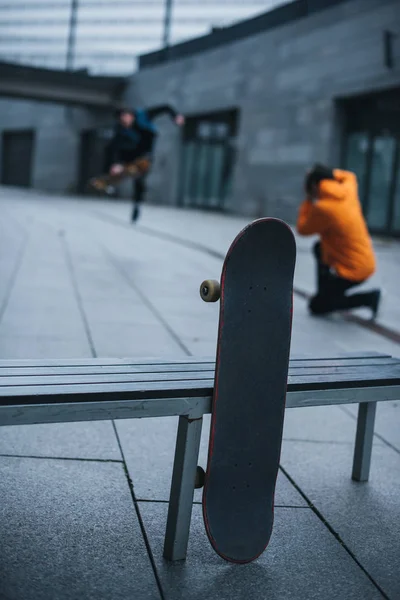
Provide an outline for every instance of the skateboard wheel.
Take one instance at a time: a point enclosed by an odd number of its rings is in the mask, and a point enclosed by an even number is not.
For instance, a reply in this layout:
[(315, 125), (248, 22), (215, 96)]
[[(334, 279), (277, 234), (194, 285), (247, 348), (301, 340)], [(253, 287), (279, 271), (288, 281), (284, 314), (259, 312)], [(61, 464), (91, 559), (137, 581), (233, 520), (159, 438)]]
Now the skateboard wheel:
[(199, 489), (203, 487), (204, 487), (205, 479), (205, 472), (203, 468), (199, 466), (197, 466), (196, 473), (195, 485), (195, 489)]
[(220, 298), (220, 283), (215, 280), (206, 280), (201, 283), (200, 289), (200, 295), (204, 302), (217, 302)]

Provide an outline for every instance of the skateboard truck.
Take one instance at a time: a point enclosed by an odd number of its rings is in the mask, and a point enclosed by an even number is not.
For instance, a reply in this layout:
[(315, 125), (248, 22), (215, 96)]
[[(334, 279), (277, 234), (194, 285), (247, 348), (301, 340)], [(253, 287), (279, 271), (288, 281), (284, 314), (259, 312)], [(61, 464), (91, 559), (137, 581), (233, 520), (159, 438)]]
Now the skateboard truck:
[(196, 471), (195, 485), (195, 489), (200, 489), (204, 487), (205, 479), (205, 473), (204, 469), (200, 466), (197, 466)]
[(220, 298), (220, 283), (216, 280), (206, 280), (201, 283), (200, 289), (200, 295), (203, 301), (208, 302), (217, 302)]

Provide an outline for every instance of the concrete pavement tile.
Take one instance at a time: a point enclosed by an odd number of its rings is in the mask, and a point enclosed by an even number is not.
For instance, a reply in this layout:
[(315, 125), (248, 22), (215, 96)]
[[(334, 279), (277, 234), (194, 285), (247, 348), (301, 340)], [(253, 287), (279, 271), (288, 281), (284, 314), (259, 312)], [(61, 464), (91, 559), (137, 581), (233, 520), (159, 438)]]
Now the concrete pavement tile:
[[(190, 316), (181, 311), (184, 313), (180, 316), (176, 316), (164, 315), (164, 317), (172, 329), (182, 338), (199, 337), (204, 337), (216, 336), (218, 328), (218, 318), (211, 319), (209, 314), (201, 314), (199, 311), (197, 315)], [(160, 310), (163, 314), (161, 305)]]
[(224, 562), (212, 549), (206, 536), (200, 506), (194, 507), (188, 553), (185, 563), (168, 564), (162, 557), (163, 536), (165, 529), (167, 506), (162, 504), (140, 503), (140, 510), (152, 549), (160, 578), (167, 600), (244, 600), (336, 600), (340, 598), (348, 600), (380, 600), (382, 596), (348, 554), (309, 508), (276, 508), (274, 528), (269, 546), (259, 560), (247, 565), (235, 565)]
[(356, 422), (351, 416), (347, 414), (338, 406), (318, 406), (314, 407), (287, 409), (285, 413), (284, 432), (284, 439), (288, 440), (324, 442), (332, 442), (347, 443), (350, 451), (352, 450), (355, 440), (356, 426)]
[[(375, 425), (375, 433), (377, 433), (381, 436), (390, 444), (396, 448), (400, 452), (400, 401), (394, 401), (392, 402), (379, 402), (377, 405)], [(347, 405), (341, 409), (350, 412), (356, 419), (358, 412), (358, 407), (354, 405)], [(377, 443), (379, 438), (375, 438)]]
[(188, 339), (184, 339), (185, 346), (189, 349), (192, 355), (201, 358), (205, 356), (210, 357), (215, 357), (216, 352), (217, 334), (215, 334), (215, 338), (208, 340), (204, 340), (196, 338)]
[(0, 454), (69, 458), (113, 460), (121, 460), (121, 456), (113, 427), (111, 421), (97, 421), (95, 422), (61, 423), (53, 424), (27, 425), (1, 427), (0, 432)]
[(143, 305), (142, 300), (140, 304), (132, 302), (128, 298), (121, 301), (116, 298), (109, 300), (91, 298), (93, 299), (83, 301), (86, 314), (91, 323), (95, 324), (100, 323), (108, 324), (115, 326), (132, 323), (154, 323), (156, 318), (149, 308)]
[(378, 433), (391, 444), (400, 452), (400, 401), (394, 402), (384, 402), (378, 403), (375, 430)]
[(52, 336), (56, 335), (65, 340), (85, 335), (83, 324), (79, 315), (74, 311), (70, 312), (61, 310), (49, 312), (41, 308), (40, 310), (34, 310), (30, 307), (26, 307), (25, 311), (8, 311), (0, 325), (0, 335)]
[(98, 356), (145, 357), (169, 356), (171, 358), (178, 358), (185, 355), (181, 347), (167, 331), (159, 324), (136, 325), (127, 328), (110, 328), (106, 331), (93, 329), (92, 334), (96, 350)]
[(4, 335), (0, 335), (0, 359), (7, 359), (51, 358), (85, 358), (91, 355), (90, 348), (86, 337), (78, 336), (74, 339), (63, 339), (58, 336), (29, 336), (23, 335), (19, 336), (15, 335), (10, 336)]
[(120, 340), (126, 337), (131, 339), (137, 337), (138, 332), (146, 330), (147, 328), (161, 330), (164, 328), (151, 312), (142, 307), (137, 310), (132, 309), (129, 313), (123, 314), (119, 314), (119, 319), (111, 316), (108, 321), (106, 314), (99, 315), (98, 313), (93, 315), (89, 308), (87, 312), (88, 321), (93, 335), (99, 334), (108, 337), (115, 337)]
[(323, 317), (314, 317), (308, 314), (307, 303), (304, 299), (294, 297), (294, 303), (292, 343), (291, 347), (292, 353), (301, 354), (305, 349), (309, 352), (313, 352), (315, 356), (330, 355), (334, 352), (373, 351), (396, 356), (399, 352), (399, 345), (356, 324), (345, 321), (340, 315), (336, 314)]
[(47, 311), (51, 314), (65, 311), (69, 314), (74, 314), (78, 315), (78, 308), (74, 299), (69, 290), (66, 292), (62, 290), (53, 291), (49, 292), (45, 289), (34, 290), (28, 286), (23, 286), (19, 285), (17, 291), (13, 290), (12, 297), (12, 302), (7, 310), (11, 315), (14, 311), (17, 313), (40, 310)]
[(128, 286), (112, 280), (112, 286), (109, 280), (106, 286), (100, 289), (87, 288), (80, 286), (80, 294), (85, 305), (91, 303), (96, 306), (103, 307), (108, 310), (115, 305), (117, 308), (120, 303), (125, 308), (129, 308), (133, 306), (142, 306), (142, 299)]
[(282, 463), (287, 471), (329, 523), (390, 598), (396, 599), (400, 597), (400, 571), (399, 567), (400, 547), (400, 454), (385, 446), (374, 444), (369, 482), (359, 483), (351, 481), (352, 456), (353, 452), (347, 446), (323, 444), (318, 445), (295, 442), (288, 442), (283, 446)]
[(129, 598), (156, 600), (160, 597), (134, 508), (125, 475), (121, 465), (62, 461), (8, 458), (0, 458), (0, 536), (1, 542), (0, 565), (0, 597), (5, 600), (125, 600)]
[[(116, 425), (129, 471), (134, 485), (135, 492), (137, 499), (156, 500), (169, 500), (177, 427), (177, 419), (173, 417), (158, 419), (143, 419), (116, 421)], [(305, 506), (305, 501), (285, 477), (279, 472), (275, 500), (276, 504), (288, 506)], [(207, 462), (210, 415), (205, 415), (199, 459), (199, 464), (205, 468)], [(194, 500), (201, 503), (202, 490), (195, 490)]]

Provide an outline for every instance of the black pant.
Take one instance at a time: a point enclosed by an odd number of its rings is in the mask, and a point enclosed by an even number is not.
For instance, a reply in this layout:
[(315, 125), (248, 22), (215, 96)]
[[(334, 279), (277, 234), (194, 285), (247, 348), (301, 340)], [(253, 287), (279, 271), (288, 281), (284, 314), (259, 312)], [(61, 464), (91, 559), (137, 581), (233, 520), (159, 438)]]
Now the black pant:
[(141, 176), (143, 177), (136, 178), (134, 179), (133, 184), (133, 193), (132, 198), (135, 204), (136, 203), (140, 203), (143, 201), (145, 192), (146, 192), (146, 181), (145, 176)]
[(314, 253), (317, 264), (317, 277), (318, 291), (316, 295), (311, 298), (309, 305), (310, 311), (314, 314), (326, 314), (335, 311), (352, 309), (362, 307), (371, 307), (373, 304), (375, 292), (367, 292), (348, 295), (344, 294), (351, 288), (364, 282), (362, 281), (353, 281), (342, 278), (332, 273), (329, 267), (322, 263), (320, 241), (314, 245)]
[[(146, 180), (147, 172), (146, 175), (142, 175), (141, 177), (134, 178), (133, 183), (133, 188), (132, 195), (133, 205), (132, 220), (136, 220), (139, 215), (139, 205), (143, 202), (146, 189)], [(142, 156), (134, 152), (126, 151), (121, 153), (119, 158), (122, 163), (129, 163), (135, 161)]]
[[(133, 204), (131, 220), (135, 221), (138, 219), (140, 210), (139, 205), (143, 202), (146, 189), (146, 174), (133, 180), (132, 198)], [(124, 164), (132, 162), (142, 156), (134, 152), (124, 151), (119, 153), (118, 161)], [(110, 151), (106, 152), (105, 163), (108, 171), (115, 160)]]
[(133, 184), (133, 197), (132, 195), (133, 205), (131, 219), (132, 221), (136, 221), (138, 219), (140, 211), (139, 205), (143, 202), (145, 191), (146, 193), (146, 183), (145, 176), (134, 179)]

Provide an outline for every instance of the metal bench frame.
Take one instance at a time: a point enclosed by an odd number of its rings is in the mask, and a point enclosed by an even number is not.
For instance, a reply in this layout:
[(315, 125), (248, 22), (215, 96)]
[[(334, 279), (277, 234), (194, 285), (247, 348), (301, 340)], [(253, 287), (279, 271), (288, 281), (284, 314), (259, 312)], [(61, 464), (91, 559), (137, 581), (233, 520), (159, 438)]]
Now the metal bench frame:
[[(24, 404), (22, 395), (16, 397), (16, 402), (11, 405), (0, 405), (0, 425), (13, 425), (87, 421), (175, 416), (179, 417), (164, 548), (164, 558), (173, 561), (186, 559), (192, 510), (196, 469), (198, 461), (203, 415), (211, 413), (211, 395), (197, 395), (199, 396), (135, 399), (90, 401), (80, 402), (69, 401), (64, 403), (40, 404), (36, 403)], [(352, 473), (353, 481), (366, 482), (369, 476), (374, 430), (375, 415), (377, 402), (396, 400), (400, 399), (400, 377), (396, 377), (394, 384), (360, 387), (337, 387), (333, 389), (313, 389), (302, 391), (288, 391), (286, 401), (287, 408), (327, 405), (359, 404)], [(121, 366), (127, 363), (122, 361)]]

